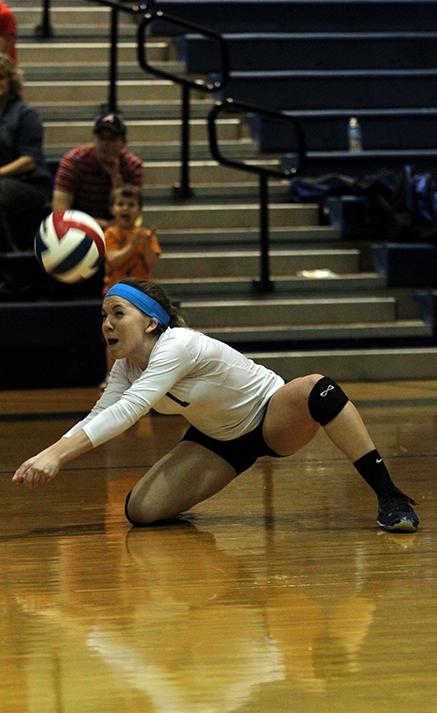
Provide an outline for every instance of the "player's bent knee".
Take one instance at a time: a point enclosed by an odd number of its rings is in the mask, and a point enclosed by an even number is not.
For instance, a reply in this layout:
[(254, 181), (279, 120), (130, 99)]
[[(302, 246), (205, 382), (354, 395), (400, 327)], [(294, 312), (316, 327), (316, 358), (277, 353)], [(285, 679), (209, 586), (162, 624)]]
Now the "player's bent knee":
[(338, 384), (329, 377), (324, 376), (317, 380), (309, 395), (308, 402), (308, 407), (311, 415), (314, 420), (324, 426), (334, 419), (342, 410), (349, 400), (347, 396)]
[(137, 503), (135, 502), (135, 498), (131, 497), (133, 492), (131, 490), (126, 497), (124, 511), (126, 519), (134, 526), (140, 526), (150, 524), (155, 520), (152, 518), (148, 518), (143, 508), (139, 508)]
[(132, 510), (133, 510), (133, 500), (131, 503), (131, 499), (132, 491), (130, 491), (126, 497), (125, 502), (124, 509), (124, 513), (126, 518), (131, 524), (135, 525), (139, 524), (134, 518)]
[(126, 498), (124, 510), (126, 519), (134, 526), (142, 526), (154, 524), (154, 523), (174, 517), (179, 513), (174, 514), (156, 506), (154, 507), (147, 506), (142, 498), (136, 498), (132, 491), (130, 491)]

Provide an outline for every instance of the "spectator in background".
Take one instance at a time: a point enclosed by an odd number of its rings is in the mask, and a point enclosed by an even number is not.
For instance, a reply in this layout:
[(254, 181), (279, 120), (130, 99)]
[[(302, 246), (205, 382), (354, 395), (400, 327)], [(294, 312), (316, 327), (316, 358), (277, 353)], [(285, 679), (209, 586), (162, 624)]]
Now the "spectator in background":
[[(104, 286), (104, 294), (114, 284), (125, 277), (137, 277), (150, 280), (152, 276), (152, 270), (161, 253), (155, 227), (149, 228), (137, 226), (137, 222), (142, 213), (142, 190), (137, 186), (126, 184), (112, 190), (111, 198), (111, 211), (114, 217), (114, 224), (105, 230), (106, 250)], [(108, 375), (114, 361), (110, 356), (107, 348), (106, 353), (107, 371)], [(99, 387), (103, 389), (106, 385), (106, 381)]]
[(111, 196), (111, 211), (114, 217), (114, 224), (105, 229), (106, 249), (104, 293), (114, 284), (125, 277), (139, 277), (150, 280), (152, 276), (152, 270), (161, 253), (155, 227), (149, 228), (137, 226), (137, 221), (142, 212), (142, 196), (141, 187), (125, 184), (113, 190)]
[(99, 117), (94, 124), (94, 140), (93, 144), (76, 147), (67, 152), (61, 160), (56, 174), (52, 205), (53, 211), (62, 211), (70, 209), (80, 210), (94, 217), (105, 230), (113, 219), (110, 212), (110, 196), (112, 190), (125, 183), (131, 184), (141, 188), (143, 183), (143, 164), (141, 159), (126, 148), (126, 128), (121, 118), (112, 112)]
[(0, 3), (0, 52), (7, 55), (15, 62), (17, 57), (15, 44), (16, 40), (16, 20), (13, 11), (4, 3)]
[(17, 67), (8, 56), (0, 52), (0, 250), (9, 250), (18, 248), (27, 249), (31, 247), (35, 230), (43, 215), (44, 208), (50, 199), (51, 185), (51, 177), (45, 162), (43, 151), (43, 127), (38, 113), (22, 100), (22, 84), (21, 75)]

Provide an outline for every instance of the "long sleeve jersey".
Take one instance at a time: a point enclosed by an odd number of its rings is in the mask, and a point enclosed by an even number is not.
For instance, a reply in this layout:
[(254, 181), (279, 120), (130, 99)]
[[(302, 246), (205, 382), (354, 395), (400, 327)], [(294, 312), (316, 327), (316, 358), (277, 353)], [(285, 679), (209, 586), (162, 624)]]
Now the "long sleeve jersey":
[(236, 438), (252, 430), (261, 422), (266, 404), (271, 397), (284, 383), (283, 379), (272, 371), (256, 363), (224, 343), (187, 328), (168, 328), (159, 338), (152, 349), (147, 367), (143, 370), (127, 359), (116, 360), (112, 370), (107, 388), (88, 415), (65, 434), (68, 438), (82, 428), (93, 445), (97, 446), (123, 432), (152, 409), (163, 414), (182, 414), (189, 423), (208, 436), (224, 441)]

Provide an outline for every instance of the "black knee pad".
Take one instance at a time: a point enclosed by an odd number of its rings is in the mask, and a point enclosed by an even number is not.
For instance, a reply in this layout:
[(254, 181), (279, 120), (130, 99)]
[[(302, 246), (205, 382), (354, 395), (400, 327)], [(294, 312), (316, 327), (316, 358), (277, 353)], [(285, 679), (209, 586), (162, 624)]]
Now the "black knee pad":
[(349, 399), (338, 384), (328, 377), (322, 377), (314, 386), (309, 396), (308, 403), (310, 414), (314, 420), (324, 426), (328, 424), (344, 407)]

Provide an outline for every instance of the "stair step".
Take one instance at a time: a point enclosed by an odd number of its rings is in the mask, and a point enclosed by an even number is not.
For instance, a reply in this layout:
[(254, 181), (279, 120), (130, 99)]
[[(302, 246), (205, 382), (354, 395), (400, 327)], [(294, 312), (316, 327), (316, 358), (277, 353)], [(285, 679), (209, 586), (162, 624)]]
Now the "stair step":
[[(130, 147), (143, 142), (147, 143), (180, 142), (182, 122), (174, 119), (157, 119), (155, 120), (126, 120), (127, 136)], [(53, 151), (56, 146), (75, 145), (84, 144), (90, 141), (92, 126), (89, 121), (78, 122), (58, 121), (47, 121), (45, 125), (45, 142)], [(241, 137), (242, 131), (241, 120), (231, 118), (218, 121), (218, 129), (223, 140), (237, 140)], [(190, 136), (194, 142), (207, 141), (207, 125), (205, 120), (193, 118), (190, 122)]]
[[(214, 161), (209, 160), (205, 161), (190, 161), (190, 178), (193, 183), (211, 184), (212, 183), (216, 184), (224, 182), (228, 183), (245, 182), (254, 182), (254, 176), (248, 172), (237, 170), (223, 166)], [(146, 161), (144, 165), (144, 173), (145, 185), (171, 185), (179, 180), (180, 172), (180, 161), (162, 161), (150, 162)], [(278, 161), (275, 159), (261, 159), (253, 161), (248, 161), (247, 164), (254, 164), (266, 167), (278, 168)]]
[[(225, 167), (209, 160), (190, 161), (189, 174), (189, 179), (196, 198), (207, 198), (216, 199), (219, 203), (221, 197), (228, 199), (232, 197), (242, 199), (246, 196), (258, 201), (259, 191), (259, 182), (254, 180), (254, 175), (248, 172)], [(145, 161), (143, 165), (145, 190), (144, 198), (146, 202), (174, 197), (173, 187), (180, 182), (181, 172), (181, 160), (163, 162)], [(283, 198), (289, 201), (289, 182), (270, 179), (269, 196), (274, 199)], [(55, 173), (61, 154), (60, 150), (53, 148), (53, 157), (48, 157)], [(247, 164), (276, 167), (279, 163), (275, 160), (268, 161), (247, 160)], [(89, 133), (91, 130), (91, 121), (88, 125)]]
[[(435, 45), (437, 38), (437, 32), (414, 33), (410, 32), (333, 32), (325, 33), (317, 31), (316, 22), (315, 31), (302, 33), (295, 32), (225, 33), (223, 38), (228, 46), (231, 67), (235, 70), (278, 70), (290, 68), (316, 70), (320, 68), (342, 69), (346, 68), (361, 69), (372, 68), (429, 67), (435, 64)], [(220, 67), (220, 57), (217, 43), (204, 36), (189, 34), (176, 39), (179, 58), (186, 63), (189, 71), (202, 72), (218, 71)]]
[[(129, 141), (129, 148), (141, 158), (144, 160), (156, 160), (163, 159), (171, 161), (175, 161), (180, 157), (181, 153), (180, 141), (169, 142), (141, 143), (137, 143)], [(221, 149), (228, 155), (232, 155), (233, 158), (246, 159), (255, 159), (258, 155), (258, 151), (256, 146), (250, 139), (240, 139), (234, 141), (230, 140), (221, 142)], [(195, 160), (206, 160), (210, 158), (211, 154), (209, 144), (205, 141), (192, 141), (190, 148), (190, 155)], [(45, 153), (47, 158), (59, 158), (65, 153), (72, 148), (71, 144), (67, 145), (49, 144), (45, 144)]]
[[(259, 0), (223, 0), (219, 3), (208, 0), (186, 0), (182, 3), (178, 0), (161, 0), (158, 6), (161, 10), (198, 24), (213, 28), (218, 32), (310, 32), (316, 29), (320, 32), (409, 31), (428, 31), (436, 27), (434, 0), (371, 0), (364, 2), (357, 0), (278, 0), (274, 2), (259, 2)], [(156, 23), (154, 30), (163, 34), (181, 34), (181, 28), (167, 24), (164, 20)]]
[[(109, 73), (109, 60), (105, 62), (95, 63), (91, 66), (87, 64), (73, 64), (69, 65), (63, 64), (56, 66), (45, 63), (23, 65), (20, 60), (20, 65), (24, 72), (27, 81), (51, 81), (55, 79), (58, 81), (67, 81), (84, 79), (93, 80), (107, 80)], [(137, 62), (118, 62), (117, 67), (117, 80), (133, 80), (150, 79), (155, 75), (145, 71)], [(183, 67), (180, 63), (174, 62), (164, 62), (156, 60), (150, 60), (157, 68), (172, 74), (183, 74)]]
[(199, 302), (182, 301), (181, 309), (189, 324), (201, 330), (212, 327), (235, 326), (282, 325), (306, 325), (337, 324), (355, 322), (386, 322), (395, 320), (396, 300), (391, 297), (342, 297), (338, 298), (327, 297), (302, 299), (278, 298), (203, 301)]
[[(254, 247), (259, 246), (260, 238), (259, 227), (239, 229), (228, 227), (225, 232), (221, 227), (211, 228), (206, 231), (202, 229), (184, 229), (179, 230), (159, 228), (158, 232), (161, 245), (163, 250), (181, 246), (187, 249), (190, 245), (206, 247), (229, 247), (234, 245)], [(297, 226), (293, 228), (279, 226), (270, 228), (270, 245), (278, 245), (301, 244), (337, 241), (341, 240), (341, 232), (335, 228), (328, 226)], [(146, 212), (144, 217), (146, 221), (150, 220)]]
[(266, 352), (252, 350), (245, 354), (250, 358), (277, 372), (287, 381), (294, 379), (297, 375), (323, 372), (329, 374), (338, 381), (386, 381), (412, 379), (434, 379), (437, 372), (437, 347), (429, 347), (379, 348), (336, 349), (300, 350), (286, 351), (282, 350)]
[[(73, 103), (65, 101), (57, 103), (55, 93), (50, 101), (32, 101), (32, 106), (37, 109), (43, 121), (90, 120), (102, 111), (102, 102), (78, 101)], [(180, 97), (172, 100), (163, 101), (159, 100), (154, 101), (124, 100), (120, 110), (126, 120), (143, 119), (179, 118), (181, 114), (181, 102)], [(200, 100), (193, 98), (190, 104), (191, 119), (205, 118), (212, 106), (211, 100), (203, 98)]]
[[(194, 195), (199, 201), (220, 200), (226, 201), (259, 200), (259, 187), (258, 183), (241, 182), (237, 183), (229, 182), (224, 182), (221, 184), (213, 185), (206, 183), (199, 184), (191, 181), (191, 185)], [(167, 198), (174, 193), (173, 185), (154, 186), (146, 182), (146, 193), (145, 204), (149, 201), (153, 202)], [(269, 195), (270, 199), (288, 201), (290, 196), (289, 183), (277, 185), (271, 185), (269, 189)]]
[[(90, 80), (71, 80), (60, 83), (54, 81), (30, 81), (25, 83), (23, 95), (26, 101), (34, 106), (38, 103), (49, 102), (60, 104), (64, 102), (75, 104), (82, 102), (104, 103), (107, 99), (108, 87), (108, 81)], [(180, 100), (180, 88), (171, 81), (151, 79), (149, 74), (147, 79), (141, 80), (120, 80), (117, 84), (118, 97), (120, 102), (131, 101), (138, 103), (143, 98), (149, 101), (155, 101)], [(210, 101), (210, 97), (200, 91), (197, 96), (198, 100), (202, 99)]]
[[(70, 25), (70, 26), (64, 24), (52, 25), (52, 28), (58, 41), (63, 40), (68, 41), (76, 39), (82, 41), (86, 39), (90, 41), (96, 40), (101, 41), (106, 40), (109, 34), (109, 27), (105, 27), (105, 24), (93, 24)], [(18, 38), (22, 41), (34, 41), (38, 34), (37, 28), (41, 23), (34, 24), (23, 24), (19, 27), (18, 34)], [(134, 39), (136, 32), (135, 27), (127, 24), (120, 27), (118, 35), (121, 41), (128, 41)]]
[[(383, 294), (384, 283), (381, 277), (373, 273), (355, 273), (351, 274), (343, 274), (330, 278), (329, 283), (330, 290), (327, 289), (326, 281), (315, 278), (306, 278), (294, 276), (285, 276), (271, 275), (274, 282), (274, 294), (292, 294), (294, 298), (323, 293), (328, 293), (333, 296), (343, 292), (353, 293), (351, 292), (361, 293), (366, 290)], [(223, 297), (235, 298), (242, 296), (247, 297), (254, 294), (254, 282), (259, 282), (259, 277), (256, 273), (251, 277), (245, 277), (197, 278), (194, 282), (192, 278), (160, 278), (159, 282), (168, 292), (175, 299)]]
[[(173, 229), (179, 230), (185, 228), (189, 229), (214, 227), (221, 229), (254, 227), (258, 225), (259, 217), (259, 207), (255, 204), (241, 204), (175, 205), (171, 204), (166, 206), (148, 206), (144, 214), (144, 221), (146, 225), (157, 225), (160, 230)], [(275, 204), (270, 206), (269, 214), (271, 226), (278, 226), (289, 227), (299, 225), (318, 225), (318, 206), (313, 205), (287, 204)]]
[[(51, 23), (55, 29), (64, 26), (67, 28), (83, 25), (101, 25), (107, 29), (111, 16), (111, 11), (109, 7), (95, 7), (72, 4), (68, 7), (51, 6), (50, 15)], [(33, 7), (22, 7), (18, 6), (13, 8), (19, 30), (23, 27), (38, 25), (41, 21), (41, 6)], [(119, 12), (119, 23), (124, 26), (135, 27), (132, 15), (125, 12)]]
[[(244, 277), (256, 275), (260, 265), (260, 256), (259, 251), (251, 250), (219, 252), (178, 252), (164, 253), (155, 267), (154, 274), (158, 280), (166, 278), (179, 278), (194, 279), (207, 277)], [(292, 275), (304, 270), (310, 270), (323, 269), (338, 273), (347, 273), (358, 272), (359, 250), (352, 250), (329, 249), (327, 250), (271, 250), (270, 255), (271, 273), (276, 276)]]
[[(401, 170), (405, 164), (412, 164), (418, 168), (435, 169), (437, 162), (437, 148), (431, 149), (420, 149), (412, 148), (400, 150), (364, 150), (360, 152), (336, 151), (309, 151), (307, 155), (307, 164), (305, 170), (305, 175), (314, 176), (327, 173), (340, 173), (355, 176), (363, 175), (367, 172), (372, 173), (388, 169), (395, 170)], [(294, 168), (296, 160), (294, 155), (288, 153), (284, 158), (284, 165), (290, 168)]]
[[(110, 42), (51, 42), (17, 42), (17, 49), (20, 59), (20, 65), (25, 72), (26, 78), (28, 68), (35, 66), (41, 66), (45, 64), (56, 65), (59, 69), (65, 65), (93, 67), (101, 63), (108, 68), (110, 48)], [(147, 57), (150, 62), (166, 62), (171, 58), (173, 51), (168, 41), (154, 41), (147, 41)], [(118, 42), (117, 48), (118, 63), (133, 62), (137, 64), (137, 42)]]
[[(435, 147), (435, 125), (437, 117), (437, 109), (433, 107), (423, 107), (388, 109), (359, 109), (354, 106), (344, 109), (331, 109), (287, 111), (286, 114), (301, 121), (305, 129), (305, 138), (308, 151), (347, 151), (347, 129), (349, 118), (355, 116), (360, 120), (365, 151), (406, 150)], [(249, 117), (252, 137), (259, 142), (260, 151), (291, 152), (295, 147), (287, 125), (255, 114)]]
[(432, 328), (420, 320), (398, 320), (398, 321), (334, 324), (301, 325), (293, 326), (279, 324), (275, 325), (260, 326), (212, 327), (207, 326), (203, 331), (210, 336), (230, 344), (289, 342), (315, 342), (356, 339), (364, 340), (375, 339), (422, 338), (432, 337)]
[(434, 87), (437, 77), (437, 69), (420, 69), (396, 70), (344, 70), (294, 71), (232, 72), (227, 85), (216, 92), (217, 98), (238, 97), (240, 101), (281, 109), (293, 109), (342, 108), (354, 105), (359, 108), (374, 108), (432, 106), (435, 98)]

